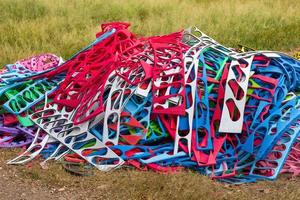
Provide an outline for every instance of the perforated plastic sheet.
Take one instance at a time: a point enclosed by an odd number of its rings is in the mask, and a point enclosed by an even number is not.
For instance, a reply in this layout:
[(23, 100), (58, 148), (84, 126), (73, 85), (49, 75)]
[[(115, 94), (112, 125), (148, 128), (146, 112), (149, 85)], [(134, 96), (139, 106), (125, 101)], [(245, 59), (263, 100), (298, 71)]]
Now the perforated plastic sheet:
[(275, 180), (280, 172), (299, 174), (299, 137), (300, 99), (299, 95), (300, 71), (300, 61), (281, 52), (259, 51), (243, 46), (239, 49), (225, 47), (195, 27), (167, 35), (139, 38), (129, 30), (129, 23), (114, 22), (101, 25), (102, 30), (96, 34), (96, 39), (63, 63), (63, 59), (51, 54), (44, 54), (31, 57), (6, 66), (0, 73), (1, 116), (0, 121), (0, 147), (27, 147), (26, 151), (14, 159), (10, 160), (7, 164), (25, 164), (40, 156), (44, 158), (41, 164), (44, 168), (48, 160), (61, 161), (67, 170), (82, 175), (91, 175), (88, 171), (92, 166), (105, 172), (125, 165), (134, 167), (140, 170), (152, 170), (167, 173), (187, 168), (227, 183), (246, 183), (264, 179)]

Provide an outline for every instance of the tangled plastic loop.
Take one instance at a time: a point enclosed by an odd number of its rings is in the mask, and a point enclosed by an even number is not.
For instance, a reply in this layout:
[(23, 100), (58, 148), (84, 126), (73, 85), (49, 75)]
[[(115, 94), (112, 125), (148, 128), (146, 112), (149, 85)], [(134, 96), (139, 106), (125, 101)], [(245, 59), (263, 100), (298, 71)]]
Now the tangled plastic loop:
[(275, 179), (281, 171), (298, 175), (300, 171), (300, 110), (299, 85), (300, 61), (282, 53), (269, 51), (256, 51), (250, 48), (241, 46), (240, 51), (225, 47), (203, 33), (196, 27), (189, 28), (184, 31), (162, 36), (139, 38), (128, 30), (129, 23), (108, 23), (102, 25), (102, 32), (97, 34), (97, 39), (63, 63), (61, 59), (51, 54), (46, 54), (32, 57), (7, 66), (1, 73), (1, 130), (0, 147), (27, 147), (26, 151), (7, 163), (12, 164), (25, 164), (41, 154), (45, 159), (42, 164), (51, 159), (61, 160), (68, 171), (84, 175), (93, 166), (102, 171), (108, 171), (123, 165), (132, 166), (141, 170), (151, 170), (163, 172), (172, 172), (187, 168), (228, 183), (252, 182), (261, 179)]

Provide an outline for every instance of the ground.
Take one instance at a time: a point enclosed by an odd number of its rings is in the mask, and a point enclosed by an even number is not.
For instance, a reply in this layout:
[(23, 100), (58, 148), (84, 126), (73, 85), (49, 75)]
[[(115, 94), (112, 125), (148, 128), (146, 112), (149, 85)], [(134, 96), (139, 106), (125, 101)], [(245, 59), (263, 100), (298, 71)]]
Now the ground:
[[(128, 21), (132, 23), (132, 30), (139, 35), (151, 35), (166, 34), (196, 24), (201, 30), (226, 46), (236, 47), (239, 43), (257, 49), (264, 49), (284, 51), (290, 54), (300, 50), (300, 14), (300, 0), (192, 0), (188, 1), (178, 0), (132, 0), (128, 1), (110, 0), (83, 0), (0, 0), (0, 66), (38, 53), (49, 52), (68, 58), (95, 38), (95, 33), (100, 31), (99, 24), (110, 21)], [(273, 182), (265, 181), (237, 186), (222, 184), (191, 171), (184, 171), (177, 174), (160, 174), (152, 172), (142, 172), (130, 169), (122, 169), (107, 173), (95, 171), (93, 176), (87, 177), (80, 177), (69, 174), (57, 163), (49, 163), (48, 169), (42, 169), (37, 160), (29, 166), (12, 166), (6, 165), (6, 161), (15, 157), (20, 150), (2, 150), (0, 152), (0, 199), (56, 199), (60, 200), (67, 199), (177, 199), (300, 199), (300, 178), (293, 178), (288, 175), (280, 175), (279, 179)]]
[(189, 171), (184, 171), (174, 174), (161, 174), (153, 172), (144, 172), (131, 169), (121, 169), (106, 173), (98, 171), (93, 171), (95, 175), (88, 177), (81, 177), (72, 175), (64, 170), (61, 165), (54, 163), (48, 163), (48, 169), (42, 169), (37, 160), (29, 166), (10, 166), (6, 164), (7, 160), (13, 158), (21, 150), (0, 150), (0, 199), (28, 200), (43, 199), (71, 200), (74, 199), (99, 199), (103, 200), (108, 199), (143, 199), (147, 200), (172, 199), (261, 199), (299, 199), (300, 193), (300, 177), (294, 179), (289, 175), (280, 175), (279, 179), (275, 181), (261, 181), (257, 183), (238, 185), (236, 186), (219, 183), (199, 174)]

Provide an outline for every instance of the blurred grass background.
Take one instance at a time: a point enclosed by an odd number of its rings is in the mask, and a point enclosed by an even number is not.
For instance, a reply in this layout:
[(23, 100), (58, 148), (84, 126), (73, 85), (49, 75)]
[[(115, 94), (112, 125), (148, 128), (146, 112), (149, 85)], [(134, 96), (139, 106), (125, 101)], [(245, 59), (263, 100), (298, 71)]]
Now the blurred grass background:
[(95, 33), (99, 31), (101, 23), (112, 21), (128, 21), (132, 23), (131, 30), (139, 35), (154, 35), (170, 33), (194, 25), (198, 26), (202, 31), (227, 46), (235, 47), (240, 44), (259, 49), (290, 51), (300, 46), (300, 0), (188, 0), (94, 0), (0, 0), (0, 64), (11, 63), (36, 53), (50, 52), (67, 58), (94, 39)]

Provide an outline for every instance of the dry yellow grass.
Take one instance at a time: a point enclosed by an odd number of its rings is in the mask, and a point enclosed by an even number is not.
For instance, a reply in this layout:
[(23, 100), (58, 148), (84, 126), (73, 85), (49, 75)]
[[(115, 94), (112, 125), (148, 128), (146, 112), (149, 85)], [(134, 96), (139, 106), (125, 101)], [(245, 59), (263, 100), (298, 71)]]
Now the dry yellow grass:
[[(175, 174), (162, 174), (151, 172), (144, 172), (128, 169), (122, 169), (107, 173), (94, 170), (94, 176), (88, 177), (80, 177), (69, 174), (58, 163), (49, 163), (47, 170), (41, 168), (36, 160), (31, 168), (23, 166), (9, 166), (5, 164), (5, 161), (15, 156), (16, 151), (0, 150), (0, 177), (5, 174), (6, 179), (1, 178), (0, 184), (5, 185), (14, 182), (16, 187), (20, 187), (21, 193), (25, 194), (21, 199), (73, 199), (116, 199), (120, 200), (131, 199), (145, 199), (149, 200), (170, 199), (174, 200), (191, 199), (240, 199), (299, 199), (300, 191), (299, 185), (300, 183), (300, 178), (291, 179), (291, 177), (286, 175), (281, 175), (277, 181), (272, 182), (268, 181), (264, 181), (253, 184), (247, 184), (236, 186), (223, 184), (219, 183), (197, 173), (189, 171), (185, 171)], [(3, 187), (1, 191), (8, 191), (6, 195), (11, 195), (8, 187)], [(18, 188), (11, 188), (12, 192), (18, 191)]]

